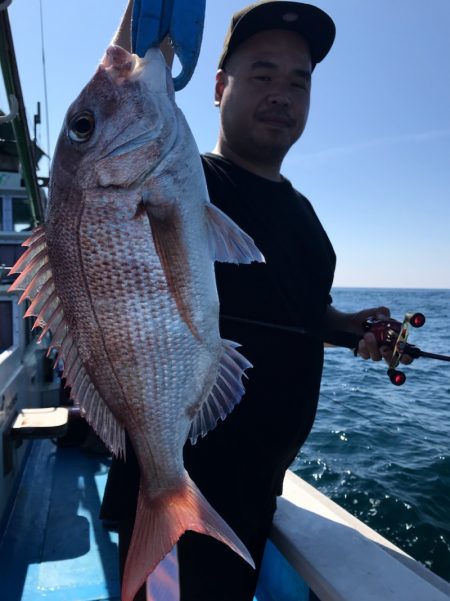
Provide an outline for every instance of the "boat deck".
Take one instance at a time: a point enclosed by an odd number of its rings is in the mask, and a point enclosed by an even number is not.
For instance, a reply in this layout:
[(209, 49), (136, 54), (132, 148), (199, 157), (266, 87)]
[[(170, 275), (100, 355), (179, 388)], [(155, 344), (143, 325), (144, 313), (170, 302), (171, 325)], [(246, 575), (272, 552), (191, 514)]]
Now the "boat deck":
[[(117, 550), (117, 534), (105, 528), (98, 517), (110, 461), (106, 456), (84, 452), (77, 448), (58, 448), (49, 439), (31, 442), (31, 451), (21, 478), (9, 518), (0, 541), (0, 598), (11, 601), (120, 601), (120, 589)], [(276, 599), (286, 601), (301, 601), (309, 599), (309, 589), (273, 545), (269, 542), (264, 562), (272, 568), (265, 569), (254, 601), (274, 601), (273, 590), (277, 590)]]
[(4, 573), (0, 587), (7, 594), (1, 598), (11, 601), (36, 601), (40, 599), (51, 601), (119, 601), (120, 593), (117, 553), (117, 534), (104, 528), (98, 516), (109, 465), (108, 457), (84, 453), (75, 448), (57, 448), (50, 440), (33, 441), (31, 452), (20, 482), (12, 511), (0, 545), (0, 564)]
[[(33, 442), (9, 512), (9, 520), (0, 532), (0, 600), (12, 601), (120, 601), (120, 591), (117, 549), (117, 534), (105, 528), (98, 517), (110, 461), (107, 456), (84, 452), (78, 448), (58, 448), (48, 439)], [(288, 472), (285, 482), (285, 489), (275, 517), (272, 539), (267, 545), (255, 601), (311, 601), (319, 597), (322, 601), (376, 601), (380, 599), (396, 601), (442, 601), (450, 599), (450, 585), (438, 577), (294, 475)]]

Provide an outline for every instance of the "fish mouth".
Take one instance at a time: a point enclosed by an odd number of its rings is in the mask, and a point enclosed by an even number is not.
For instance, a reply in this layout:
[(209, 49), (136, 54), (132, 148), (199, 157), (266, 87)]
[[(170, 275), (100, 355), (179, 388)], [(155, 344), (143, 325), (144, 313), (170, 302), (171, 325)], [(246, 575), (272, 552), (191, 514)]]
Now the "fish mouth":
[(113, 71), (117, 74), (121, 74), (124, 76), (133, 72), (136, 65), (137, 57), (120, 46), (116, 45), (110, 45), (107, 49), (101, 62), (101, 66), (108, 71)]
[(149, 89), (153, 93), (167, 93), (172, 94), (172, 78), (167, 76), (170, 71), (164, 58), (161, 52), (158, 48), (149, 48), (144, 57), (140, 57), (127, 51), (122, 47), (115, 45), (111, 45), (107, 49), (103, 58), (100, 64), (101, 68), (108, 73), (112, 80), (118, 85), (120, 85), (127, 80), (132, 82), (140, 79)]
[[(171, 96), (170, 84), (172, 79), (167, 77), (168, 68), (161, 52), (156, 48), (150, 48), (142, 59), (119, 46), (110, 46), (107, 50), (101, 64), (118, 86), (126, 80), (133, 82), (140, 82), (146, 87), (156, 103), (159, 116), (158, 125), (126, 140), (111, 150), (100, 156), (97, 162), (125, 155), (137, 150), (153, 142), (161, 137), (168, 120), (172, 121), (172, 115), (167, 115), (167, 105), (172, 106), (172, 102), (168, 101)], [(172, 150), (176, 143), (178, 136), (178, 123), (175, 106), (175, 112), (173, 116), (174, 126), (169, 128), (169, 135), (164, 145), (166, 149), (151, 166), (138, 176), (134, 185), (138, 185), (151, 174)], [(123, 134), (124, 130), (120, 130), (107, 146), (110, 146)], [(141, 93), (145, 95), (145, 89)]]
[[(161, 133), (164, 126), (164, 102), (161, 98), (169, 92), (166, 81), (166, 64), (159, 49), (150, 48), (142, 59), (119, 46), (112, 45), (107, 49), (102, 62), (103, 67), (118, 87), (126, 80), (130, 82), (138, 82), (147, 89), (158, 105), (158, 112), (161, 117), (158, 121), (160, 125), (127, 140), (102, 156), (99, 160), (124, 155), (154, 141)], [(109, 144), (123, 134), (122, 129)], [(141, 94), (145, 96), (145, 90), (141, 90)]]

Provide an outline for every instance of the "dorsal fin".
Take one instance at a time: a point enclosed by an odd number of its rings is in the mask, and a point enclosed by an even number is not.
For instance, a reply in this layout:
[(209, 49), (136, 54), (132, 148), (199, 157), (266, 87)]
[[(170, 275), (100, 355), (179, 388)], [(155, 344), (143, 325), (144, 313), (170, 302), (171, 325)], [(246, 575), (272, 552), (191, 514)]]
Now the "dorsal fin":
[(33, 301), (26, 312), (25, 317), (37, 316), (47, 300), (49, 294), (51, 294), (54, 290), (54, 285), (53, 280), (51, 277), (42, 287), (36, 295)]
[(49, 330), (54, 335), (47, 354), (54, 348), (59, 350), (56, 364), (61, 358), (64, 363), (63, 375), (71, 389), (71, 397), (75, 404), (80, 406), (81, 412), (109, 449), (117, 456), (125, 456), (125, 430), (116, 420), (96, 389), (84, 367), (64, 316), (63, 307), (55, 289), (48, 253), (44, 226), (39, 226), (22, 245), (29, 247), (12, 268), (10, 273), (21, 273), (8, 291), (24, 290), (21, 300), (30, 299), (32, 302), (25, 316), (36, 316), (33, 328), (42, 327), (39, 342)]

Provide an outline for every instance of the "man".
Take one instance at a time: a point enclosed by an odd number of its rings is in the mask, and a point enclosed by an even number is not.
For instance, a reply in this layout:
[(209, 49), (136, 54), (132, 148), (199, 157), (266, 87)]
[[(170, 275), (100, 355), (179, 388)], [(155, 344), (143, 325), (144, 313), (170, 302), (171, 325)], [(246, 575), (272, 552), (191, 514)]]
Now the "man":
[[(334, 41), (335, 27), (330, 17), (318, 8), (301, 3), (276, 0), (248, 6), (234, 15), (219, 63), (214, 96), (222, 118), (216, 149), (202, 157), (210, 198), (254, 239), (267, 263), (244, 266), (216, 264), (216, 271), (221, 310), (221, 336), (242, 343), (242, 352), (253, 364), (242, 402), (228, 418), (195, 445), (185, 444), (185, 467), (211, 504), (235, 531), (251, 553), (257, 567), (255, 571), (232, 551), (212, 538), (189, 532), (181, 537), (178, 547), (181, 601), (252, 601), (260, 564), (285, 473), (310, 432), (316, 412), (323, 362), (323, 343), (276, 326), (290, 326), (313, 329), (325, 326), (363, 335), (362, 322), (369, 316), (389, 313), (383, 306), (348, 315), (332, 308), (330, 294), (335, 265), (335, 253), (309, 201), (293, 188), (280, 172), (283, 158), (305, 129), (309, 108), (312, 72), (329, 51)], [(133, 523), (139, 472), (129, 453), (126, 465), (114, 461), (103, 506), (103, 516), (121, 519), (121, 553), (123, 561)], [(361, 357), (377, 360), (389, 355), (387, 349), (379, 349), (372, 334), (366, 334), (358, 349)], [(116, 41), (126, 46), (123, 35)]]

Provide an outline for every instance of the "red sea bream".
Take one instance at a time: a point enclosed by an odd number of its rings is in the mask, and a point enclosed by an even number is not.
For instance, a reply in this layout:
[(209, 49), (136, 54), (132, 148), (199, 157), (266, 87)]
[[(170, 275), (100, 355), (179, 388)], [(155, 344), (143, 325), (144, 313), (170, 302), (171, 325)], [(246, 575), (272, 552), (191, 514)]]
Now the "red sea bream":
[(160, 51), (151, 48), (143, 60), (116, 46), (109, 47), (94, 76), (69, 109), (58, 142), (52, 167), (48, 210), (45, 223), (36, 229), (26, 243), (28, 249), (12, 270), (20, 274), (12, 287), (32, 301), (27, 314), (36, 316), (36, 324), (52, 334), (51, 347), (58, 350), (74, 402), (114, 454), (124, 455), (126, 429), (142, 470), (136, 521), (124, 575), (121, 601), (131, 601), (139, 587), (187, 529), (208, 534), (227, 544), (251, 564), (252, 560), (243, 544), (203, 497), (183, 466), (182, 449), (189, 436), (193, 442), (211, 429), (233, 409), (243, 395), (242, 375), (251, 364), (238, 352), (236, 343), (220, 339), (218, 324), (219, 307), (213, 266), (214, 260), (245, 263), (264, 260), (251, 239), (209, 201), (198, 150), (183, 115), (175, 103), (171, 77)]

